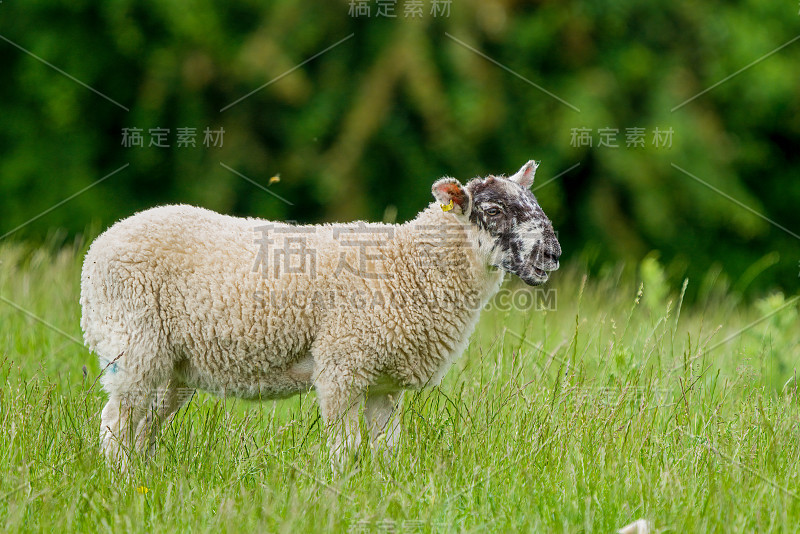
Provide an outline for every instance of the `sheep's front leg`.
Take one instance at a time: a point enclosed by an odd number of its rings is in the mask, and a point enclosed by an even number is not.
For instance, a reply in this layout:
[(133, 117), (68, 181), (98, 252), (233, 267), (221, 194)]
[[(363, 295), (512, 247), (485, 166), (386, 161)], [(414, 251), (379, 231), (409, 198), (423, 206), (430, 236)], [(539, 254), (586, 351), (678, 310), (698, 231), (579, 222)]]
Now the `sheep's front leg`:
[(328, 443), (334, 472), (339, 473), (354, 456), (361, 443), (361, 437), (359, 425), (359, 415), (364, 403), (365, 396), (362, 388), (355, 387), (352, 383), (340, 377), (329, 377), (322, 375), (316, 380), (315, 385), (321, 412), (328, 435)]
[(375, 449), (381, 450), (387, 460), (391, 459), (398, 441), (400, 433), (400, 418), (396, 411), (402, 399), (402, 391), (387, 393), (369, 394), (366, 400), (364, 416), (366, 425), (370, 432), (371, 443)]

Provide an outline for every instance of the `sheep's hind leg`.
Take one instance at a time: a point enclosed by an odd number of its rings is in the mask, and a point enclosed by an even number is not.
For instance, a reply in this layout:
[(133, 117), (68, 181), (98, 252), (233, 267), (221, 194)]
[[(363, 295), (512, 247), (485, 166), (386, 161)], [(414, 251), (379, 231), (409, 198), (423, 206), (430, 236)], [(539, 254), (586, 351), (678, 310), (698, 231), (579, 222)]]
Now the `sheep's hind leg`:
[(173, 378), (168, 381), (165, 387), (156, 389), (150, 408), (140, 422), (136, 432), (136, 449), (140, 451), (147, 450), (151, 457), (154, 453), (157, 440), (165, 423), (169, 424), (177, 411), (194, 396), (194, 389), (189, 388), (180, 380)]
[(397, 409), (401, 401), (403, 392), (398, 391), (389, 393), (368, 394), (366, 399), (364, 417), (366, 425), (370, 432), (371, 443), (376, 450), (381, 450), (386, 460), (391, 459), (400, 435), (400, 419)]
[(101, 418), (101, 428), (100, 435), (101, 449), (110, 461), (116, 461), (119, 452), (118, 449), (119, 443), (115, 435), (115, 428), (118, 435), (118, 430), (119, 424), (121, 400), (114, 396), (110, 396), (102, 411)]
[(127, 471), (136, 440), (136, 433), (141, 421), (145, 418), (152, 394), (148, 392), (129, 392), (121, 394), (112, 393), (102, 412), (101, 421), (101, 446), (107, 458), (123, 472)]
[(172, 363), (170, 358), (150, 357), (146, 355), (158, 353), (154, 351), (123, 352), (113, 360), (114, 365), (107, 368), (101, 379), (104, 389), (109, 393), (109, 399), (102, 412), (100, 437), (102, 450), (107, 458), (123, 472), (128, 471), (131, 453), (145, 449), (149, 437), (145, 435), (151, 426), (146, 421), (159, 385), (165, 383), (172, 372)]

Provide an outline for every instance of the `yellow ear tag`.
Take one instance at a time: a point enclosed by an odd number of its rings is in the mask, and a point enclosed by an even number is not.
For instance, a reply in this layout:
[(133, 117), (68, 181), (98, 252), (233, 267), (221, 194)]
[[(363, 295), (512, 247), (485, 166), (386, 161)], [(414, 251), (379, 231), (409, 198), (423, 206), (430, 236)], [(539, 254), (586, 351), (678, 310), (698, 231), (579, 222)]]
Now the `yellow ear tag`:
[(449, 203), (450, 204), (442, 204), (441, 207), (444, 212), (450, 211), (452, 210), (454, 206), (453, 199), (451, 199)]

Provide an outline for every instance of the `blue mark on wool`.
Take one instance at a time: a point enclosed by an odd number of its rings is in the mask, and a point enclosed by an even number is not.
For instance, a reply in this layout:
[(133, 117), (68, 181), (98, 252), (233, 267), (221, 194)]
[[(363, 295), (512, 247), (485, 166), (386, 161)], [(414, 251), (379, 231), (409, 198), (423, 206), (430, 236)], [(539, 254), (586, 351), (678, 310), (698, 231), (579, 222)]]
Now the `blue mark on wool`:
[(103, 367), (101, 368), (106, 372), (111, 374), (115, 374), (119, 371), (117, 362), (111, 361), (105, 359), (101, 359), (100, 362)]

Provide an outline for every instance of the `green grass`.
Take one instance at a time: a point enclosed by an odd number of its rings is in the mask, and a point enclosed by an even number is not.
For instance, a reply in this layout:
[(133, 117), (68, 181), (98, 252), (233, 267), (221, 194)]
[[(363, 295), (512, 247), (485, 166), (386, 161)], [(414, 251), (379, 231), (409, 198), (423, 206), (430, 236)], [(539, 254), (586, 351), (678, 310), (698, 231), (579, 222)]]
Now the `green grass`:
[[(721, 283), (705, 283), (696, 305), (679, 307), (681, 288), (666, 287), (655, 263), (643, 264), (644, 296), (638, 296), (639, 282), (612, 270), (597, 279), (585, 279), (576, 265), (555, 273), (550, 287), (558, 290), (556, 311), (486, 311), (467, 351), (439, 387), (406, 396), (402, 411), (403, 437), (395, 459), (389, 463), (363, 449), (359, 468), (337, 478), (332, 475), (313, 393), (278, 402), (250, 403), (200, 394), (175, 418), (151, 462), (135, 462), (129, 480), (111, 474), (98, 452), (99, 411), (106, 397), (95, 380), (100, 371), (95, 356), (55, 328), (79, 339), (79, 250), (51, 252), (5, 245), (0, 255), (0, 531), (148, 532), (157, 531), (228, 532), (257, 531), (294, 532), (313, 529), (338, 532), (395, 531), (401, 532), (470, 531), (610, 532), (638, 518), (647, 518), (662, 532), (743, 531), (798, 531), (800, 523), (798, 396), (793, 379), (800, 339), (797, 302), (777, 293), (751, 303), (741, 302)], [(10, 304), (15, 304), (52, 325), (46, 325)]]

